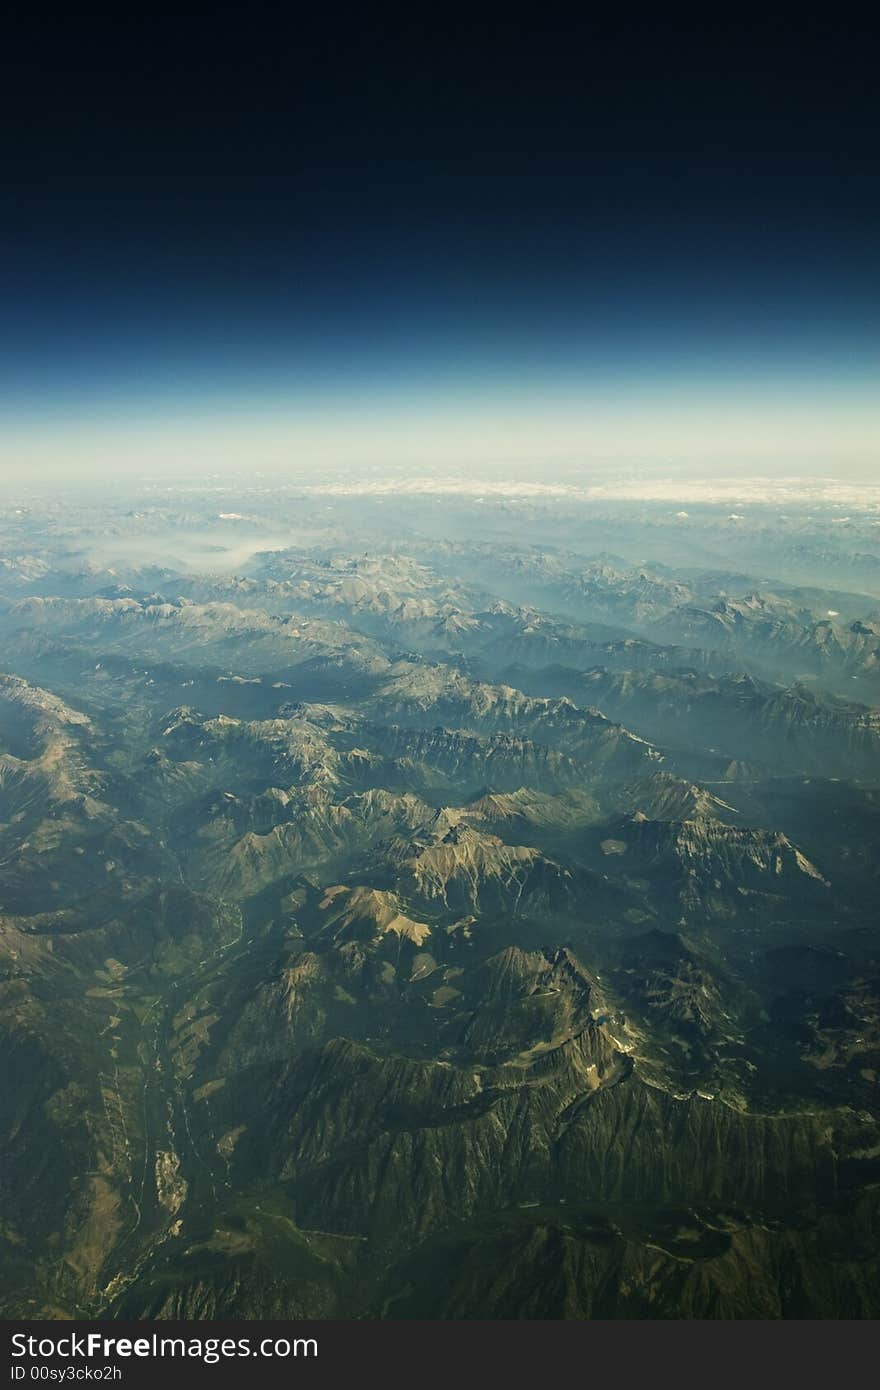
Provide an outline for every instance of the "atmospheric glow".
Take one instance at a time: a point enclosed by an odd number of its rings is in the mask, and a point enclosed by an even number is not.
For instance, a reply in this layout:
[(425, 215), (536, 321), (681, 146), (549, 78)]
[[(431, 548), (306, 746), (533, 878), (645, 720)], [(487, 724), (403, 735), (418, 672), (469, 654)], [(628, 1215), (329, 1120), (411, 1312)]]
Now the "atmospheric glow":
[(518, 382), (514, 390), (359, 393), (336, 397), (325, 391), (287, 403), (277, 399), (160, 400), (150, 408), (138, 401), (41, 419), (20, 415), (7, 421), (0, 446), (0, 467), (6, 480), (179, 474), (266, 469), (310, 478), (316, 471), (394, 469), (511, 471), (517, 476), (619, 465), (649, 470), (795, 472), (801, 469), (866, 480), (872, 477), (880, 431), (878, 393), (820, 381), (774, 390), (760, 382), (742, 382), (711, 390), (702, 382), (670, 381), (666, 386), (607, 382), (562, 390), (539, 383)]

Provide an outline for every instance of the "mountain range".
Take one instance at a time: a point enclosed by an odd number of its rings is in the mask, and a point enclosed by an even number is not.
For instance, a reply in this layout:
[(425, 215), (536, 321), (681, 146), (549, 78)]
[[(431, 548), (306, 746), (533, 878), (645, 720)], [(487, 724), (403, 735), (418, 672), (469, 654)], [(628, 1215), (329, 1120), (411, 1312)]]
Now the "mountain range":
[[(7, 1318), (832, 1318), (880, 1316), (876, 1227), (880, 1214), (880, 980), (876, 910), (880, 824), (880, 583), (874, 518), (777, 518), (771, 506), (743, 525), (708, 506), (683, 518), (638, 503), (599, 513), (503, 499), (476, 503), (339, 499), (323, 511), (293, 490), (261, 514), (259, 496), (123, 506), (109, 497), (92, 515), (32, 502), (0, 512), (0, 1029), (7, 1066), (0, 1101), (0, 1313)], [(252, 542), (245, 564), (226, 565), (228, 534)], [(199, 568), (174, 554), (199, 530)]]

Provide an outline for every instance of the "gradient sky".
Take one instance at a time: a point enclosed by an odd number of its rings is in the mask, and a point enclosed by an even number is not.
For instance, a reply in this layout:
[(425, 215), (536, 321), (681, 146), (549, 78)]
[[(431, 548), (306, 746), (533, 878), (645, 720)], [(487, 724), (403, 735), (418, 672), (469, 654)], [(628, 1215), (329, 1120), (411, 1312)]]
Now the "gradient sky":
[(840, 10), (795, 32), (773, 19), (695, 29), (671, 20), (536, 21), (536, 28), (414, 13), (407, 29), (335, 10), (307, 24), (281, 7), (252, 5), (193, 15), (41, 16), (23, 5), (1, 60), (4, 144), (0, 340), (0, 471), (10, 478), (259, 466), (306, 472), (327, 467), (589, 468), (815, 470), (869, 478), (877, 468), (880, 295), (877, 34), (849, 25)]

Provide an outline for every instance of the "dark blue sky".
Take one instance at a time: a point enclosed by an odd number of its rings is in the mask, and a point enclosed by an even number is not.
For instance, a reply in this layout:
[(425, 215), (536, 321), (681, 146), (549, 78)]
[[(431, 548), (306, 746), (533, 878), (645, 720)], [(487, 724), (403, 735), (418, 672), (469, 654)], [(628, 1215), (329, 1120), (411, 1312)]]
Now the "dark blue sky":
[(877, 35), (847, 24), (843, 13), (793, 29), (769, 16), (746, 26), (716, 20), (695, 28), (671, 19), (537, 20), (537, 28), (439, 13), (384, 20), (381, 7), (336, 8), (307, 23), (284, 7), (256, 5), (187, 16), (115, 14), (53, 17), (23, 5), (2, 58), (3, 156), (1, 403), (18, 429), (45, 415), (94, 423), (132, 410), (212, 412), (220, 401), (317, 410), (338, 399), (383, 404), (487, 398), (514, 391), (636, 394), (642, 406), (665, 387), (700, 399), (732, 390), (834, 391), (865, 409), (876, 386), (880, 296)]

